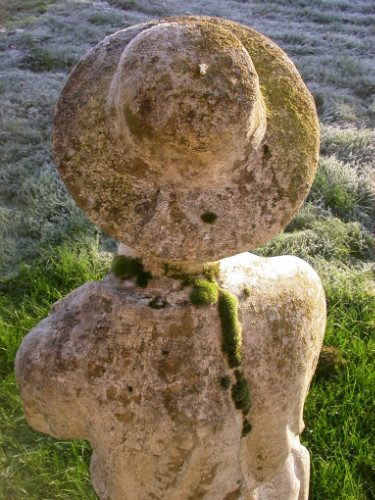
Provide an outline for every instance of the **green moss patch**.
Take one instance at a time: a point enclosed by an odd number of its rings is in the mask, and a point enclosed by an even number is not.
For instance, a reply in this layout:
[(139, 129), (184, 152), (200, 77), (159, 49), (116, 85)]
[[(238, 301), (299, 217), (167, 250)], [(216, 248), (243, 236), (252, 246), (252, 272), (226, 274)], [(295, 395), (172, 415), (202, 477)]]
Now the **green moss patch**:
[(251, 424), (250, 423), (247, 418), (244, 417), (243, 422), (242, 438), (243, 437), (245, 437), (251, 432), (252, 428)]
[(231, 384), (231, 380), (230, 376), (224, 376), (220, 378), (220, 384), (223, 389), (228, 390), (230, 388)]
[(190, 295), (190, 299), (193, 304), (197, 306), (205, 306), (213, 304), (217, 302), (219, 294), (217, 284), (202, 280), (195, 280), (194, 288)]
[(242, 361), (241, 346), (242, 348), (242, 330), (240, 322), (239, 322), (237, 313), (238, 309), (238, 302), (236, 297), (228, 292), (220, 289), (219, 298), (219, 315), (221, 320), (222, 334), (222, 338), (223, 342), (222, 346), (223, 350), (227, 357), (229, 365), (232, 368), (240, 366)]
[(242, 411), (245, 415), (250, 410), (251, 404), (251, 395), (248, 383), (245, 377), (239, 370), (235, 370), (236, 383), (232, 387), (232, 398), (234, 402), (237, 409)]
[(264, 160), (268, 160), (272, 155), (271, 153), (270, 146), (268, 144), (264, 144), (263, 149), (263, 158)]
[(168, 302), (164, 299), (163, 299), (158, 296), (155, 296), (149, 303), (149, 307), (153, 308), (154, 309), (161, 309), (165, 308), (168, 304)]
[(126, 280), (135, 277), (137, 285), (144, 288), (147, 287), (149, 280), (153, 278), (150, 272), (144, 270), (142, 263), (137, 259), (131, 258), (124, 256), (116, 255), (113, 260), (111, 266), (111, 270), (116, 277), (122, 280)]
[(209, 211), (206, 212), (201, 215), (201, 220), (206, 223), (212, 224), (216, 222), (217, 218), (218, 217), (216, 213)]

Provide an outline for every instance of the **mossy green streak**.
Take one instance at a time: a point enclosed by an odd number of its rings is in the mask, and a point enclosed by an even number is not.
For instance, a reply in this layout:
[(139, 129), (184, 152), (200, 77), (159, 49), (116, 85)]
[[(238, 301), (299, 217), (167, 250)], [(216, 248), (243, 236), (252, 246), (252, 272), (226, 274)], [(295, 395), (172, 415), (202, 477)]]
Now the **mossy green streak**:
[(251, 432), (252, 428), (252, 427), (250, 423), (246, 417), (244, 417), (243, 422), (242, 438), (243, 437), (245, 437)]
[(244, 375), (239, 370), (235, 370), (236, 384), (232, 386), (232, 398), (234, 402), (237, 409), (242, 411), (245, 414), (247, 414), (251, 406), (251, 396), (249, 386), (247, 381)]
[(236, 297), (228, 292), (220, 289), (218, 307), (219, 305), (219, 312), (221, 323), (223, 342), (222, 346), (224, 352), (227, 356), (229, 367), (234, 368), (240, 366), (242, 361), (241, 347), (242, 343), (242, 330), (241, 325), (238, 319), (238, 301)]
[[(242, 329), (240, 321), (238, 319), (238, 301), (236, 297), (229, 292), (219, 288), (215, 281), (215, 277), (218, 273), (218, 268), (209, 268), (209, 272), (205, 271), (205, 276), (209, 281), (194, 279), (194, 288), (190, 295), (190, 299), (193, 304), (199, 306), (210, 305), (218, 301), (219, 314), (221, 322), (222, 336), (222, 349), (227, 358), (230, 368), (235, 368), (241, 365), (242, 361), (242, 355), (241, 351), (242, 343)], [(250, 411), (251, 401), (251, 395), (248, 382), (242, 372), (235, 370), (236, 383), (232, 385), (231, 392), (232, 399), (237, 409), (241, 411), (244, 416), (242, 433), (242, 437), (246, 437), (251, 430), (251, 424), (245, 416)], [(221, 387), (227, 391), (231, 386), (231, 376), (222, 376), (220, 380)]]

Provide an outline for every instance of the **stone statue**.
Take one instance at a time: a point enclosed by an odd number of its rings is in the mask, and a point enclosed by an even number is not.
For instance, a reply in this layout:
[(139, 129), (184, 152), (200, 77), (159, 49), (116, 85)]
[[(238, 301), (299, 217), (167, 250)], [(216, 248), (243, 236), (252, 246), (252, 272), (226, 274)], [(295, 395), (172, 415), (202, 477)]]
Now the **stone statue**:
[(91, 474), (95, 489), (102, 500), (304, 500), (308, 498), (309, 453), (298, 441), (303, 428), (303, 406), (318, 359), (325, 327), (325, 300), (321, 282), (310, 266), (296, 257), (259, 258), (247, 252), (269, 240), (284, 228), (306, 197), (315, 175), (319, 145), (319, 129), (314, 102), (292, 62), (271, 40), (251, 29), (223, 19), (200, 17), (177, 17), (148, 22), (114, 33), (85, 55), (70, 75), (56, 108), (52, 141), (58, 168), (73, 197), (93, 221), (121, 242), (110, 273), (102, 282), (88, 282), (52, 306), (51, 314), (26, 336), (17, 355), (16, 373), (25, 412), (31, 427), (60, 439), (83, 438), (92, 444)]

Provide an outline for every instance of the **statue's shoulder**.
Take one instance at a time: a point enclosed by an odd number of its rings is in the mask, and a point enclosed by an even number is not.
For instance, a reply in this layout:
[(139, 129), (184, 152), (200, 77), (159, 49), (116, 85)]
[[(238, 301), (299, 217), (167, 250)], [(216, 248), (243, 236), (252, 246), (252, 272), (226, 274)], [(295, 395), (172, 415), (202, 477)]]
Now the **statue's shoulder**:
[(324, 294), (322, 283), (319, 276), (312, 266), (305, 261), (295, 256), (290, 255), (274, 257), (260, 257), (247, 252), (224, 259), (220, 263), (220, 278), (223, 285), (235, 290), (240, 293), (244, 286), (250, 290), (268, 290), (268, 293), (280, 294), (287, 288), (299, 295), (305, 290), (314, 290), (320, 295)]

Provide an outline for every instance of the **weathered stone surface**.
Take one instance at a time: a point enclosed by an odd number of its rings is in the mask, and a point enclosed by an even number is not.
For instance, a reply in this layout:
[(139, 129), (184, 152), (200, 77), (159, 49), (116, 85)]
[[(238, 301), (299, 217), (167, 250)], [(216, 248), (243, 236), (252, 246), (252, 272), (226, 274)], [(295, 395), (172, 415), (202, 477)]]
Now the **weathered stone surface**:
[[(179, 280), (165, 277), (151, 281), (146, 289), (137, 288), (134, 280), (122, 281), (109, 274), (102, 282), (87, 283), (54, 305), (49, 316), (26, 336), (17, 355), (16, 373), (27, 418), (33, 427), (60, 439), (81, 438), (89, 440), (94, 450), (91, 465), (93, 482), (101, 500), (191, 499), (306, 500), (308, 496), (308, 455), (296, 437), (303, 431), (302, 411), (304, 402), (317, 361), (325, 326), (325, 301), (320, 279), (305, 262), (293, 257), (262, 259), (247, 253), (222, 260), (217, 281), (221, 288), (234, 294), (238, 300), (238, 318), (242, 324), (242, 369), (250, 388), (253, 404), (247, 417), (253, 428), (246, 437), (242, 437), (243, 415), (235, 408), (230, 389), (225, 391), (219, 382), (224, 375), (235, 379), (222, 350), (221, 325), (217, 304), (197, 308), (190, 303), (191, 285), (182, 288)], [(166, 308), (153, 310), (148, 303), (157, 296), (166, 301)]]
[(318, 277), (306, 263), (293, 257), (262, 259), (246, 253), (213, 262), (264, 243), (284, 227), (302, 203), (312, 183), (317, 163), (319, 132), (314, 102), (292, 62), (275, 44), (252, 29), (219, 18), (183, 17), (153, 21), (114, 33), (87, 54), (71, 73), (55, 111), (52, 143), (59, 171), (76, 201), (98, 225), (122, 242), (112, 268), (114, 273), (101, 282), (87, 283), (53, 306), (51, 314), (24, 338), (17, 356), (16, 373), (26, 414), (32, 427), (61, 439), (84, 438), (93, 446), (91, 469), (95, 488), (102, 500), (200, 500), (306, 500), (308, 496), (309, 456), (297, 439), (303, 428), (303, 406), (321, 346), (325, 323), (324, 293)]
[[(293, 216), (309, 191), (316, 169), (319, 146), (319, 130), (314, 101), (293, 64), (283, 51), (264, 36), (249, 28), (226, 20), (202, 17), (179, 17), (149, 22), (120, 31), (106, 38), (83, 58), (70, 75), (56, 109), (52, 142), (56, 160), (63, 179), (75, 199), (92, 220), (117, 239), (135, 249), (139, 255), (170, 261), (212, 261), (257, 247), (277, 234)], [(208, 212), (216, 217), (204, 217)]]
[(308, 498), (309, 484), (310, 461), (309, 452), (300, 444), (298, 436), (293, 441), (291, 451), (279, 472), (270, 480), (250, 492), (246, 500), (303, 500)]

